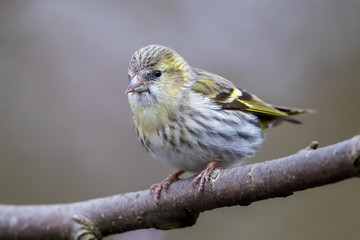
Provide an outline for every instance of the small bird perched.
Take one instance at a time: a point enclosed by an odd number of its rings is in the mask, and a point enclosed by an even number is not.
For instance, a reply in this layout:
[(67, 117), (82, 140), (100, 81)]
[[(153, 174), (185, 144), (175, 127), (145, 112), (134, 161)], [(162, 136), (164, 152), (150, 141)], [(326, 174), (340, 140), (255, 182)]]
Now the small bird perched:
[(126, 91), (133, 114), (133, 118), (137, 135), (142, 144), (152, 157), (160, 161), (180, 170), (170, 175), (160, 183), (151, 186), (151, 191), (155, 191), (157, 200), (162, 189), (167, 189), (171, 183), (177, 180), (179, 176), (186, 171), (199, 173), (192, 183), (201, 185), (199, 189), (203, 190), (205, 183), (209, 178), (215, 167), (227, 167), (243, 163), (245, 159), (254, 154), (264, 139), (266, 130), (284, 120), (295, 123), (301, 123), (288, 116), (308, 112), (305, 110), (271, 105), (264, 102), (254, 95), (246, 91), (235, 87), (233, 83), (217, 75), (192, 67), (178, 54), (172, 49), (164, 46), (156, 45), (149, 45), (135, 52), (130, 61), (128, 71), (130, 83)]

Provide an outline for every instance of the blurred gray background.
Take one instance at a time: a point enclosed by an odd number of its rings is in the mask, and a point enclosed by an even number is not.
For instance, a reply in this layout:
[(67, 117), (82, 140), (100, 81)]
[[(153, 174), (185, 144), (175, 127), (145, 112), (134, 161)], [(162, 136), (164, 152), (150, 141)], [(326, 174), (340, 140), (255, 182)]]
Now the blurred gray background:
[[(192, 65), (224, 76), (240, 87), (256, 94), (266, 101), (274, 104), (317, 109), (317, 114), (298, 117), (305, 123), (300, 126), (286, 123), (272, 130), (259, 153), (250, 162), (267, 160), (291, 154), (306, 146), (313, 140), (318, 140), (322, 146), (349, 138), (360, 133), (359, 91), (360, 78), (360, 1), (319, 0), (315, 1), (190, 1), (1, 1), (0, 6), (0, 204), (29, 204), (73, 202), (125, 192), (142, 190), (159, 181), (175, 170), (161, 164), (149, 156), (138, 141), (134, 132), (131, 112), (124, 91), (128, 84), (127, 73), (128, 60), (135, 51), (148, 44), (157, 43), (172, 47)], [(358, 178), (297, 193), (287, 198), (262, 201), (246, 207), (225, 208), (203, 213), (194, 227), (167, 231), (138, 231), (108, 238), (117, 239), (203, 239), (359, 239), (360, 190)]]

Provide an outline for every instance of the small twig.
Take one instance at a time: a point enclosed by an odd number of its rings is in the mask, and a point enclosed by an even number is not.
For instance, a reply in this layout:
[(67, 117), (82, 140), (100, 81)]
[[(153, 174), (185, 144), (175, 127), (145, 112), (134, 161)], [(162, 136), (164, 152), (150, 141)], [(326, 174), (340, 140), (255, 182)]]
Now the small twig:
[(314, 150), (318, 148), (319, 144), (319, 142), (315, 140), (313, 141), (312, 141), (308, 148), (310, 151), (310, 149)]

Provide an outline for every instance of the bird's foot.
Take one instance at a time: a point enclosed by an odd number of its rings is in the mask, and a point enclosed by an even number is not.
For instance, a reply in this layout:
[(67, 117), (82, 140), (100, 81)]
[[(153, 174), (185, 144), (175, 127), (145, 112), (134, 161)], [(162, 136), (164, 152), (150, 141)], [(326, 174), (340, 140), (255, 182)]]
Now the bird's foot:
[(204, 170), (201, 171), (194, 179), (192, 183), (192, 184), (195, 189), (195, 185), (199, 184), (199, 190), (200, 192), (204, 190), (204, 187), (205, 181), (209, 181), (211, 175), (215, 169), (215, 167), (218, 163), (219, 161), (217, 160), (215, 160), (209, 163), (208, 163)]
[(180, 170), (176, 172), (172, 174), (171, 174), (159, 183), (151, 185), (150, 189), (150, 193), (153, 195), (154, 195), (156, 201), (158, 201), (160, 197), (161, 192), (163, 189), (166, 190), (169, 188), (170, 184), (179, 180), (179, 176), (186, 171), (182, 170)]

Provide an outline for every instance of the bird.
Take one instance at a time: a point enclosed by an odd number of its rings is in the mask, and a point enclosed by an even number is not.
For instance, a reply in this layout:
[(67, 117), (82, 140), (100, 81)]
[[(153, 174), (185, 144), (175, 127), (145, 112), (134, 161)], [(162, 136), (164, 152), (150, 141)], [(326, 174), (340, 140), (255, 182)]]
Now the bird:
[(189, 172), (197, 174), (192, 183), (194, 187), (199, 184), (199, 191), (203, 191), (213, 171), (217, 168), (229, 168), (243, 164), (249, 157), (253, 156), (264, 140), (268, 129), (284, 121), (299, 124), (298, 120), (293, 118), (292, 115), (311, 112), (310, 110), (279, 106), (266, 103), (252, 93), (237, 87), (230, 81), (218, 75), (190, 66), (184, 58), (171, 48), (156, 44), (151, 44), (136, 51), (131, 58), (128, 68), (128, 77), (130, 82), (126, 90), (133, 117), (136, 133), (141, 143), (149, 154), (159, 161), (179, 170), (170, 175), (161, 182), (150, 187), (150, 192), (155, 194), (156, 199), (159, 199), (162, 191), (168, 189), (172, 182), (179, 180), (179, 176), (185, 172)]

